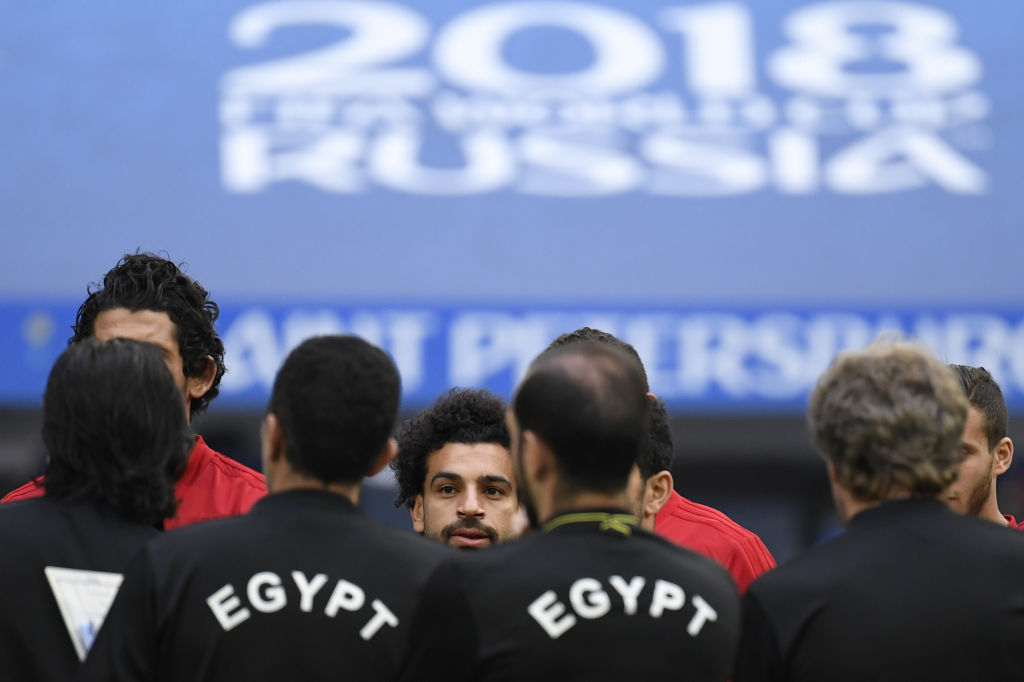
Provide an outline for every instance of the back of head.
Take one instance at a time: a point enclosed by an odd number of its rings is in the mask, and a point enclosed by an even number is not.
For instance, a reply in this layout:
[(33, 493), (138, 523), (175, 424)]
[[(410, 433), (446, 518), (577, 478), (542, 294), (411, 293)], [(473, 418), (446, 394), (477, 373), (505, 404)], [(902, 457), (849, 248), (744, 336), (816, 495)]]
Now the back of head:
[(391, 463), (400, 487), (396, 505), (407, 504), (411, 507), (416, 495), (424, 492), (428, 456), (448, 443), (493, 443), (509, 449), (510, 438), (505, 419), (506, 405), (501, 398), (486, 390), (465, 389), (455, 388), (410, 420), (403, 424), (397, 435), (399, 450), (398, 455)]
[(954, 371), (970, 404), (980, 411), (984, 418), (988, 445), (991, 450), (1008, 434), (1008, 411), (1002, 391), (990, 373), (983, 367), (976, 367), (954, 364), (950, 366)]
[(275, 380), (269, 410), (279, 420), (284, 437), (286, 459), (295, 471), (326, 483), (357, 483), (362, 479), (386, 445), (394, 426), (400, 397), (400, 380), (396, 368), (384, 351), (355, 336), (324, 336), (309, 339), (293, 350), (286, 359)]
[(45, 391), (42, 436), (50, 459), (45, 480), (45, 496), (72, 502), (98, 500), (131, 520), (153, 524), (173, 515), (175, 508), (173, 484), (183, 471), (193, 442), (180, 393), (157, 348), (124, 338), (103, 342), (87, 339), (66, 349), (52, 368)]
[(640, 356), (633, 346), (610, 333), (590, 327), (583, 327), (571, 332), (563, 334), (555, 339), (543, 353), (546, 353), (555, 349), (578, 343), (590, 343), (605, 344), (621, 351), (627, 355), (641, 376), (645, 392), (649, 392), (648, 378)]
[(580, 342), (546, 351), (535, 362), (519, 387), (513, 402), (513, 408), (520, 430), (531, 431), (546, 443), (557, 459), (562, 484), (570, 489), (608, 493), (620, 491), (625, 485), (630, 470), (646, 443), (649, 424), (649, 402), (644, 381), (633, 360), (622, 351), (604, 344), (589, 342)]
[[(651, 407), (651, 421), (648, 445), (642, 448), (637, 462), (642, 478), (646, 480), (656, 473), (670, 469), (673, 456), (673, 444), (666, 405), (660, 400), (653, 397)], [(645, 392), (650, 392), (648, 378), (640, 356), (633, 346), (610, 333), (596, 328), (583, 327), (571, 332), (562, 334), (550, 344), (545, 353), (579, 343), (590, 343), (603, 344), (621, 351), (626, 354), (642, 378)]]
[(78, 310), (73, 336), (68, 343), (76, 343), (93, 335), (96, 318), (102, 311), (123, 308), (133, 311), (147, 310), (167, 313), (177, 330), (177, 337), (185, 377), (199, 377), (206, 371), (208, 356), (214, 359), (216, 373), (212, 386), (202, 397), (191, 399), (190, 408), (193, 415), (203, 412), (219, 392), (219, 384), (225, 370), (223, 344), (213, 325), (220, 313), (217, 304), (210, 300), (207, 290), (187, 276), (171, 261), (149, 253), (126, 254), (119, 263), (104, 276), (101, 288), (90, 285), (88, 297)]
[(648, 397), (651, 403), (649, 432), (646, 445), (642, 450), (637, 462), (643, 481), (658, 473), (670, 470), (674, 452), (672, 436), (667, 409), (665, 404), (662, 400)]
[(834, 467), (837, 483), (860, 500), (871, 502), (886, 499), (893, 491), (904, 490), (914, 497), (936, 496), (954, 481), (961, 458), (958, 447), (966, 420), (967, 401), (952, 371), (926, 351), (909, 343), (876, 342), (864, 350), (840, 354), (819, 380), (810, 398), (809, 423), (817, 447)]

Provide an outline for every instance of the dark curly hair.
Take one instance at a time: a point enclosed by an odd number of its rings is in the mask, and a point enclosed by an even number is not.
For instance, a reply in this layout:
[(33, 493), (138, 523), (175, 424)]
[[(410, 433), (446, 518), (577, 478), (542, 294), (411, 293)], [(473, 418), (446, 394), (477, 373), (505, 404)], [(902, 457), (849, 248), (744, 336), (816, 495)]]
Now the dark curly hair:
[(367, 473), (386, 445), (394, 427), (401, 393), (399, 373), (384, 351), (355, 336), (332, 335), (307, 339), (290, 353), (276, 376), (268, 410), (278, 417), (284, 436), (285, 456), (294, 470), (326, 483), (358, 483)]
[(151, 253), (125, 254), (118, 264), (104, 276), (102, 284), (93, 283), (88, 288), (88, 297), (78, 310), (69, 344), (75, 344), (93, 335), (96, 318), (101, 312), (122, 307), (132, 311), (149, 310), (167, 313), (177, 330), (177, 339), (185, 377), (201, 377), (207, 368), (207, 357), (212, 358), (216, 366), (215, 378), (209, 390), (202, 396), (190, 402), (190, 417), (203, 412), (218, 394), (220, 381), (225, 371), (224, 346), (216, 331), (214, 324), (219, 315), (219, 308), (202, 286), (187, 276), (171, 261)]
[(158, 350), (152, 345), (126, 339), (97, 340), (87, 338), (65, 350), (51, 369), (44, 396), (42, 438), (49, 456), (44, 483), (46, 497), (75, 503), (94, 499), (111, 507), (119, 514), (134, 521), (155, 525), (175, 514), (174, 483), (183, 473), (193, 441), (179, 391)]
[(415, 496), (424, 492), (428, 456), (448, 443), (493, 443), (509, 449), (510, 437), (505, 421), (506, 404), (501, 398), (486, 390), (453, 388), (429, 407), (402, 424), (397, 435), (399, 453), (389, 466), (394, 470), (399, 487), (399, 493), (394, 506), (406, 505), (412, 507)]

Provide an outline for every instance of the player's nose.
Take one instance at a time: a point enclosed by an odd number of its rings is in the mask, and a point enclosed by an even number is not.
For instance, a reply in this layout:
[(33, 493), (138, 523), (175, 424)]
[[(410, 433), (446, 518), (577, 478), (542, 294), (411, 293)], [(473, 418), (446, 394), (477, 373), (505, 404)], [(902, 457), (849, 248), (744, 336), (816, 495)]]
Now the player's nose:
[(481, 503), (482, 501), (480, 497), (475, 490), (469, 489), (462, 497), (458, 509), (459, 514), (463, 516), (482, 516), (484, 511)]

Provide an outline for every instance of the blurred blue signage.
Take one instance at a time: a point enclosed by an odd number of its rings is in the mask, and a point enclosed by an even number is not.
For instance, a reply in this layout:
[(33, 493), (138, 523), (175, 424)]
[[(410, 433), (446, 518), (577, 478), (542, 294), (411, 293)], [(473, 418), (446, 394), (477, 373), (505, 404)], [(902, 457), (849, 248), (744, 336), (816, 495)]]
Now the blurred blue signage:
[[(452, 386), (484, 386), (507, 398), (530, 362), (557, 336), (587, 324), (616, 334), (634, 345), (644, 360), (652, 390), (678, 411), (800, 412), (818, 376), (840, 350), (863, 347), (885, 332), (918, 339), (948, 362), (986, 366), (997, 377), (1012, 408), (1024, 409), (1024, 310), (976, 312), (942, 311), (863, 312), (832, 310), (690, 310), (636, 307), (600, 309), (505, 307), (308, 306), (227, 305), (218, 325), (227, 350), (228, 373), (223, 378), (217, 406), (264, 407), (275, 375), (288, 351), (310, 336), (337, 333), (356, 334), (388, 350), (400, 370), (406, 407), (424, 406)], [(0, 381), (0, 401), (38, 401), (53, 357), (62, 349), (70, 332), (56, 331), (73, 318), (73, 308), (65, 306), (0, 306), (3, 327), (19, 333), (4, 336), (0, 351), (13, 367)]]
[(255, 54), (301, 31), (336, 36), (331, 42), (309, 38), (307, 48), (230, 69), (220, 78), (220, 156), (223, 186), (230, 193), (261, 193), (280, 183), (297, 182), (336, 194), (358, 194), (380, 189), (430, 196), (474, 196), (496, 192), (549, 197), (613, 196), (633, 192), (666, 197), (734, 197), (765, 191), (795, 196), (829, 193), (863, 197), (933, 187), (952, 194), (981, 195), (989, 188), (989, 172), (973, 153), (986, 146), (991, 98), (982, 83), (983, 64), (973, 45), (962, 41), (957, 16), (939, 7), (903, 2), (828, 2), (798, 5), (785, 12), (756, 3), (710, 2), (658, 6), (651, 3), (513, 2), (474, 4), (455, 11), (393, 3), (324, 1), (255, 3), (234, 14), (228, 26), (229, 39), (241, 51)]

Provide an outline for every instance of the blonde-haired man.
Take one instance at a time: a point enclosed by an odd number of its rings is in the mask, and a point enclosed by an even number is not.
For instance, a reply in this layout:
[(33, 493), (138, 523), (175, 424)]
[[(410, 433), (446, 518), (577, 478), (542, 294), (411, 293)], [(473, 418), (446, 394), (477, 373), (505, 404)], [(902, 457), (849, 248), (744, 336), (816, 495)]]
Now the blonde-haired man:
[(879, 343), (861, 351), (841, 354), (820, 379), (810, 399), (809, 418), (811, 433), (826, 462), (837, 508), (848, 532), (754, 581), (744, 600), (744, 621), (735, 680), (850, 681), (870, 680), (1024, 680), (1024, 659), (1019, 645), (1024, 639), (1024, 591), (1024, 537), (991, 523), (952, 513), (941, 500), (956, 476), (962, 455), (959, 446), (967, 415), (967, 399), (952, 371), (925, 351), (907, 343)]

